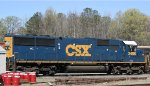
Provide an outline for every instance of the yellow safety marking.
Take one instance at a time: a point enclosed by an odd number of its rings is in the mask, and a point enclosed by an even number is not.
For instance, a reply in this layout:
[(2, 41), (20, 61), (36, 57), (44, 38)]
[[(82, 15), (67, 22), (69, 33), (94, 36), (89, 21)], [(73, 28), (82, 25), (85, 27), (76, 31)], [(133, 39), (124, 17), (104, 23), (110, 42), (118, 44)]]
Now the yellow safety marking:
[(13, 54), (13, 43), (12, 45), (13, 41), (13, 38), (11, 37), (5, 37), (5, 44), (6, 56), (7, 58), (11, 58)]
[(88, 61), (90, 62), (84, 61), (16, 61), (19, 63), (63, 63), (76, 64), (108, 64), (112, 63), (115, 64), (137, 64), (142, 63), (140, 64), (144, 64), (147, 62), (92, 62)]

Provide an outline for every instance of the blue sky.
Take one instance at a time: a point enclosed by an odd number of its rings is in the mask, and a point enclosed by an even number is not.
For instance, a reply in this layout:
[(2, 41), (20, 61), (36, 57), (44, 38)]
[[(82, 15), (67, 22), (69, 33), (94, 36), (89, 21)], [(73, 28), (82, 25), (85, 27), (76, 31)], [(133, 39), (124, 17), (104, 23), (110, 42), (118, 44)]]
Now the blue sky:
[(127, 0), (129, 1), (123, 0), (106, 0), (102, 1), (98, 0), (19, 0), (21, 1), (17, 0), (0, 0), (0, 18), (5, 18), (7, 16), (16, 16), (21, 18), (22, 19), (27, 19), (31, 17), (34, 13), (38, 11), (38, 12), (42, 12), (43, 15), (47, 8), (53, 8), (57, 13), (61, 12), (66, 14), (70, 12), (68, 11), (76, 11), (77, 13), (81, 13), (84, 8), (89, 7), (95, 10), (98, 10), (101, 15), (108, 15), (112, 17), (114, 17), (117, 12), (120, 11), (124, 11), (130, 8), (134, 8), (138, 9), (145, 14), (149, 16), (150, 14), (150, 1), (145, 1)]

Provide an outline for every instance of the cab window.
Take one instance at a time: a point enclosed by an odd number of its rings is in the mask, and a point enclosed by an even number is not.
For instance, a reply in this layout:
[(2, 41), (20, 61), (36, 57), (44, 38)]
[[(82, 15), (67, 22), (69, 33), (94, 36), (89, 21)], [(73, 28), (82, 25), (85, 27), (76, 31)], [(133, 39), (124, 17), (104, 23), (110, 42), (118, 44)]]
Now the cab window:
[(128, 45), (129, 51), (132, 52), (136, 52), (136, 50), (137, 46)]

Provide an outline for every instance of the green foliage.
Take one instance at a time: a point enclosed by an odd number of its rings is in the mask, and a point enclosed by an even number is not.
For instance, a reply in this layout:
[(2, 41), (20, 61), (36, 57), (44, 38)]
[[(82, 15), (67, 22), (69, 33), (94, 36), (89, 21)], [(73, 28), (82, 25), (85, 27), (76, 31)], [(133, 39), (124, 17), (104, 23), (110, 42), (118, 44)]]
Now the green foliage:
[(97, 10), (92, 10), (92, 8), (85, 8), (81, 14), (81, 22), (83, 25), (83, 27), (87, 27), (86, 28), (94, 26), (99, 23), (100, 19), (100, 17)]
[[(139, 11), (140, 10), (134, 9), (130, 9), (122, 13), (120, 10), (118, 13), (117, 13), (115, 18), (113, 19), (109, 16), (101, 16), (97, 10), (93, 10), (92, 8), (84, 8), (80, 15), (78, 15), (75, 13), (69, 13), (68, 16), (67, 16), (62, 13), (57, 13), (52, 9), (50, 9), (46, 10), (45, 14), (42, 22), (42, 17), (40, 13), (35, 13), (26, 24), (27, 32), (31, 34), (42, 34), (55, 36), (59, 36), (80, 37), (85, 37), (104, 38), (109, 38), (127, 40), (133, 40), (138, 42), (138, 44), (143, 45), (149, 45), (150, 43), (148, 40), (149, 40), (150, 28), (150, 21), (149, 17)], [(40, 31), (43, 29), (44, 29), (42, 32)], [(44, 27), (42, 26), (43, 23)]]
[(128, 40), (133, 40), (137, 42), (138, 42), (139, 45), (148, 45), (150, 43), (149, 40), (150, 40), (149, 36), (150, 32), (150, 28), (148, 26), (150, 25), (150, 21), (149, 17), (139, 11), (140, 10), (134, 9), (130, 9), (124, 12), (125, 13), (118, 12), (116, 18), (111, 22), (111, 26), (109, 30), (109, 35), (110, 33), (109, 37), (112, 38), (118, 39), (119, 37), (119, 39)]
[(4, 37), (4, 34), (6, 34), (6, 28), (3, 23), (4, 22), (0, 21), (0, 42), (3, 41)]
[(25, 25), (26, 27), (26, 33), (29, 34), (37, 35), (42, 33), (43, 26), (42, 28), (43, 25), (42, 20), (42, 14), (40, 12), (36, 12), (26, 23)]
[(56, 27), (57, 23), (58, 23), (56, 19), (57, 19), (57, 16), (56, 12), (52, 9), (47, 9), (44, 16), (44, 27), (45, 31), (44, 34), (47, 35), (51, 35), (56, 36)]
[(86, 8), (84, 9), (83, 10), (83, 11), (80, 16), (80, 21), (83, 34), (83, 37), (95, 37), (95, 36), (94, 32), (98, 29), (97, 26), (100, 22), (100, 20), (101, 16), (99, 14), (97, 10), (93, 10), (92, 8)]
[(133, 40), (133, 39), (137, 37), (135, 36), (139, 36), (141, 31), (144, 31), (145, 27), (145, 23), (148, 21), (148, 17), (143, 14), (137, 10), (135, 9), (132, 9), (128, 10), (123, 14), (121, 18), (123, 25), (123, 32), (122, 37), (129, 40)]
[(44, 35), (58, 36), (67, 37), (65, 36), (79, 38), (85, 37), (98, 38), (107, 38), (127, 40), (132, 40), (138, 42), (139, 45), (150, 45), (150, 17), (149, 17), (138, 10), (136, 9), (128, 9), (127, 11), (123, 12), (120, 11), (115, 14), (117, 15), (113, 19), (109, 16), (104, 15), (103, 17), (98, 11), (91, 8), (84, 8), (80, 15), (75, 12), (70, 12), (66, 15), (62, 13), (56, 13), (55, 10), (51, 9), (47, 9), (43, 16), (40, 12), (36, 12), (25, 24), (25, 27), (21, 25), (21, 23), (19, 18), (14, 16), (9, 16), (4, 19), (3, 18), (0, 22), (0, 41), (3, 40), (3, 35), (6, 33), (14, 33), (25, 34)]

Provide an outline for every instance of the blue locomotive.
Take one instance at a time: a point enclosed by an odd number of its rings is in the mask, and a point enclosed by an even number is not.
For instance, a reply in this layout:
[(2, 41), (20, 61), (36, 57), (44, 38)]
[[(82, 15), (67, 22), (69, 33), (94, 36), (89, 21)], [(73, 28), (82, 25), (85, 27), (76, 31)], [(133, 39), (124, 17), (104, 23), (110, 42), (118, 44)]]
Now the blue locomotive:
[(145, 72), (146, 68), (146, 63), (144, 58), (143, 51), (139, 49), (137, 49), (137, 43), (134, 41), (127, 41), (108, 39), (86, 38), (69, 38), (57, 37), (45, 36), (23, 35), (6, 35), (5, 38), (5, 48), (7, 51), (7, 55), (8, 65), (7, 67), (11, 69), (14, 68), (17, 70), (24, 71), (36, 71), (36, 73), (41, 73), (45, 74), (54, 75), (55, 73), (73, 71), (81, 71), (81, 72), (85, 69), (89, 69), (89, 71), (92, 71), (92, 68), (97, 68), (95, 69), (99, 72), (104, 72), (110, 74), (120, 74), (124, 73), (131, 74), (136, 73), (140, 74)]

